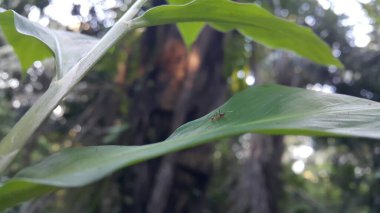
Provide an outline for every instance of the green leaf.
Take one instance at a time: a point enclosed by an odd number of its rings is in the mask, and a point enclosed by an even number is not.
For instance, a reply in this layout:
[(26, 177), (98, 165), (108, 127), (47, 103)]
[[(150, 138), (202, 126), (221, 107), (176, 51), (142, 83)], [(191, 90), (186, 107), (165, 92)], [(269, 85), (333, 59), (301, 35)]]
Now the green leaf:
[(177, 26), (183, 39), (187, 49), (190, 49), (193, 43), (195, 42), (204, 26), (205, 26), (205, 23), (201, 22), (193, 22), (191, 23), (181, 23), (177, 24)]
[[(190, 23), (178, 23), (177, 26), (182, 37), (187, 48), (190, 49), (193, 43), (195, 42), (201, 31), (205, 25), (205, 23), (203, 22), (194, 22)], [(169, 4), (174, 5), (181, 5), (186, 4), (192, 1), (193, 0), (167, 0)]]
[(32, 22), (11, 10), (3, 12), (0, 11), (0, 27), (7, 40), (13, 47), (22, 65), (22, 68), (25, 74), (26, 69), (31, 66), (34, 61), (52, 57), (54, 53), (56, 61), (56, 70), (58, 79), (62, 77), (67, 72), (82, 58), (86, 55), (89, 51), (98, 41), (98, 39), (77, 33), (74, 33), (49, 29)]
[[(255, 86), (235, 95), (222, 106), (205, 116), (179, 127), (169, 138), (162, 142), (143, 146), (103, 146), (72, 148), (52, 155), (36, 165), (23, 169), (12, 179), (0, 187), (0, 200), (9, 200), (14, 195), (22, 192), (24, 196), (19, 198), (19, 202), (35, 196), (34, 190), (44, 191), (35, 185), (29, 188), (8, 186), (19, 184), (36, 184), (46, 190), (52, 190), (56, 187), (77, 187), (92, 183), (104, 177), (121, 168), (128, 166), (176, 151), (183, 150), (223, 138), (250, 132), (280, 135), (284, 134), (328, 136), (354, 136), (380, 139), (380, 103), (344, 95), (330, 94), (275, 85), (268, 86)], [(210, 119), (220, 110), (225, 116), (219, 119)], [(11, 205), (1, 202), (0, 207), (3, 209)]]
[(136, 19), (136, 24), (140, 26), (149, 26), (183, 22), (209, 22), (218, 29), (229, 30), (233, 25), (233, 28), (250, 37), (255, 41), (270, 47), (292, 51), (317, 63), (327, 65), (334, 65), (338, 67), (343, 67), (340, 61), (333, 56), (329, 47), (317, 36), (309, 28), (300, 26), (285, 20), (276, 17), (255, 4), (245, 3), (239, 3), (226, 0), (195, 0), (188, 4), (184, 5), (166, 5), (153, 8), (148, 11), (142, 16)]
[(26, 71), (27, 68), (31, 66), (34, 61), (38, 60), (42, 60), (49, 57), (52, 57), (53, 53), (49, 48), (35, 37), (29, 36), (22, 36), (18, 31), (18, 26), (23, 26), (22, 22), (26, 19), (12, 11), (8, 11), (2, 12), (0, 10), (0, 26), (2, 31), (7, 39), (8, 42), (12, 45), (15, 52), (17, 54), (22, 66), (23, 71)]
[(1, 199), (2, 197), (0, 204), (0, 212), (8, 207), (14, 206), (22, 201), (28, 200), (34, 197), (38, 197), (50, 192), (57, 190), (59, 188), (48, 186), (44, 186), (42, 185), (29, 182), (12, 181), (8, 181), (6, 185), (1, 187), (0, 194)]
[(194, 0), (167, 0), (168, 3), (174, 5), (180, 5), (187, 4), (193, 1)]

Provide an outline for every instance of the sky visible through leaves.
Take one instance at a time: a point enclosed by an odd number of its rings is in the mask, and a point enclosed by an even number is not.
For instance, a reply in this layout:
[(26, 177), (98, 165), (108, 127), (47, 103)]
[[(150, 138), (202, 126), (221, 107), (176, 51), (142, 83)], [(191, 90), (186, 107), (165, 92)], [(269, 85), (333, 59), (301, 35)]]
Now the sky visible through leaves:
[[(49, 25), (49, 18), (54, 20), (69, 28), (74, 30), (79, 28), (81, 22), (89, 18), (89, 11), (91, 6), (95, 4), (95, 10), (98, 20), (104, 20), (105, 27), (110, 27), (114, 24), (114, 20), (116, 17), (116, 13), (110, 9), (120, 7), (124, 3), (119, 0), (87, 0), (83, 1), (77, 0), (52, 0), (50, 4), (44, 9), (43, 13), (35, 6), (31, 6), (28, 18), (45, 26)], [(318, 0), (319, 3), (325, 10), (332, 9), (336, 14), (348, 16), (342, 21), (342, 25), (352, 27), (352, 29), (347, 36), (350, 39), (351, 45), (359, 47), (366, 47), (371, 40), (369, 34), (374, 30), (370, 19), (363, 9), (361, 4), (368, 4), (373, 0)], [(81, 5), (79, 12), (81, 16), (72, 15), (72, 5)], [(313, 20), (309, 18), (306, 22), (312, 24)], [(126, 10), (128, 8), (121, 8), (122, 10)]]

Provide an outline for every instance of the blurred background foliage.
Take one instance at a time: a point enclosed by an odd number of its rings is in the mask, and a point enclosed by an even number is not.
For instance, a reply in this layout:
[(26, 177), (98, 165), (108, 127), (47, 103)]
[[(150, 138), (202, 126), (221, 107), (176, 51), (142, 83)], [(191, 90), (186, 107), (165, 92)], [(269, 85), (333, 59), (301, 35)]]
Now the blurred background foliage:
[[(200, 189), (193, 185), (187, 188), (190, 197), (197, 199), (197, 205), (192, 209), (182, 205), (172, 205), (170, 195), (163, 212), (264, 212), (380, 212), (380, 143), (374, 140), (351, 138), (315, 138), (296, 136), (271, 137), (276, 144), (268, 150), (255, 141), (265, 142), (268, 138), (250, 133), (215, 144), (206, 154), (210, 163), (205, 169), (213, 172), (202, 173), (202, 180), (206, 180)], [(320, 66), (287, 52), (265, 48), (235, 32), (219, 36), (221, 47), (208, 52), (221, 51), (223, 64), (218, 71), (220, 76), (216, 82), (225, 82), (226, 88), (217, 86), (209, 99), (219, 99), (206, 108), (210, 110), (229, 96), (249, 86), (265, 83), (277, 83), (330, 93), (340, 93), (380, 101), (379, 19), (380, 1), (376, 0), (243, 0), (239, 2), (255, 2), (278, 16), (311, 28), (332, 47), (333, 52), (345, 65), (344, 69)], [(150, 102), (157, 102), (164, 106), (171, 105), (171, 98), (156, 99), (172, 93), (152, 79), (160, 79), (165, 82), (165, 76), (156, 76), (161, 63), (172, 63), (183, 60), (173, 52), (173, 59), (157, 59), (159, 36), (154, 37), (155, 43), (149, 35), (150, 29), (140, 29), (129, 34), (108, 52), (105, 56), (52, 113), (50, 117), (38, 130), (8, 172), (10, 177), (21, 168), (31, 164), (52, 153), (68, 147), (107, 144), (139, 144), (134, 136), (128, 138), (135, 124), (136, 108), (149, 108)], [(154, 212), (154, 198), (141, 198), (153, 196), (136, 190), (136, 181), (144, 167), (135, 166), (95, 184), (79, 189), (62, 190), (56, 193), (16, 207), (8, 212), (125, 212)], [(19, 0), (15, 1), (1, 0), (1, 7), (15, 10), (31, 20), (52, 28), (74, 31), (101, 37), (128, 7), (130, 0)], [(28, 70), (28, 77), (21, 79), (19, 63), (11, 48), (2, 37), (0, 43), (0, 136), (4, 136), (16, 121), (48, 87), (54, 71), (53, 60), (37, 61)], [(162, 108), (152, 108), (151, 114), (140, 116), (154, 124), (144, 129), (144, 140), (150, 142), (159, 141), (168, 136), (174, 127), (187, 120), (196, 118), (200, 114), (189, 112), (189, 118), (165, 127), (161, 120), (171, 116), (172, 111)], [(160, 90), (157, 96), (145, 96), (148, 101), (136, 103), (136, 97), (150, 92)], [(156, 32), (164, 31), (178, 36), (178, 32), (166, 26), (152, 29)], [(148, 169), (156, 168), (158, 164), (170, 159), (149, 162)], [(254, 185), (261, 183), (258, 177), (262, 177), (267, 188), (263, 191)], [(185, 153), (183, 158), (198, 158), (194, 153)], [(275, 184), (268, 180), (268, 175), (278, 177)], [(181, 189), (181, 185), (172, 184), (174, 192)], [(153, 184), (145, 187), (153, 193), (155, 188)], [(256, 168), (249, 163), (255, 161), (262, 165)], [(272, 159), (278, 159), (281, 166), (275, 166)], [(162, 125), (162, 129), (153, 129), (154, 125)], [(148, 207), (139, 207), (138, 202)], [(264, 176), (256, 176), (257, 171)], [(191, 202), (186, 198), (183, 202)]]

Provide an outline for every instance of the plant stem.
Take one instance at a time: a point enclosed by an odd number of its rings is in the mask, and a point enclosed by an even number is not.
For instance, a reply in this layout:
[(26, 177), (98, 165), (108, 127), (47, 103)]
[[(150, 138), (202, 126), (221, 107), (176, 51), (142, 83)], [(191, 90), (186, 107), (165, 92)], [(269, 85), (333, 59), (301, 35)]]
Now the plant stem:
[(106, 52), (112, 46), (128, 32), (136, 27), (131, 21), (133, 17), (137, 14), (146, 1), (147, 0), (136, 0), (130, 8), (89, 52), (75, 65), (60, 79), (52, 82), (51, 86), (49, 88), (33, 105), (2, 140), (0, 143), (0, 174), (7, 168), (19, 151), (26, 143), (30, 137), (45, 119), (49, 116), (51, 112), (59, 103), (68, 92), (88, 73), (90, 69)]
[[(134, 29), (133, 25), (131, 21), (134, 16), (138, 13), (143, 5), (147, 0), (137, 0), (130, 8), (115, 24), (102, 38), (99, 42), (94, 48), (90, 50), (88, 54), (73, 67), (60, 81), (65, 82), (66, 79), (74, 77), (75, 79), (75, 84), (81, 80), (89, 70), (107, 51), (111, 47), (119, 40), (128, 32), (133, 29)], [(80, 75), (79, 79), (77, 75)]]

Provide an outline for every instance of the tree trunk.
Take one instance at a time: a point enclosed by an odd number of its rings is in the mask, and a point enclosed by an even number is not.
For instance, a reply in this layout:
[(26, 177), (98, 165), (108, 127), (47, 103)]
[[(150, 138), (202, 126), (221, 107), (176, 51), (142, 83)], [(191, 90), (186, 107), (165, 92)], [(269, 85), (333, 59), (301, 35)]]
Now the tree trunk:
[[(247, 213), (275, 213), (279, 212), (278, 205), (281, 198), (283, 184), (280, 177), (281, 171), (281, 161), (284, 150), (283, 137), (277, 136), (250, 134), (248, 142), (249, 144), (248, 157), (243, 160), (241, 168), (235, 173), (233, 179), (232, 192), (229, 198), (229, 213), (238, 213), (242, 212)], [(276, 70), (280, 70), (280, 74), (276, 78), (280, 84), (290, 85), (293, 81), (284, 71), (281, 66), (273, 68)], [(257, 62), (252, 59), (251, 68), (254, 72), (255, 79), (256, 84), (263, 84), (260, 73), (255, 67)]]
[[(132, 106), (130, 112), (130, 123), (132, 127), (125, 139), (129, 141), (129, 145), (140, 145), (152, 143), (164, 140), (177, 128), (184, 123), (202, 116), (224, 101), (227, 85), (221, 71), (223, 60), (223, 35), (209, 28), (205, 28), (200, 38), (194, 47), (189, 52), (185, 47), (176, 28), (172, 25), (147, 29), (142, 45), (142, 63), (141, 70), (144, 78), (136, 85), (132, 95)], [(119, 181), (123, 184), (122, 195), (132, 194), (132, 203), (123, 203), (123, 212), (202, 212), (205, 192), (208, 181), (212, 171), (212, 166), (209, 157), (212, 151), (212, 145), (206, 145), (198, 148), (167, 156), (158, 160), (154, 160), (135, 166), (132, 183), (132, 187), (128, 186), (131, 182), (131, 176), (122, 176)]]
[(250, 145), (250, 155), (243, 163), (241, 168), (238, 172), (236, 179), (236, 184), (230, 198), (231, 206), (229, 210), (230, 213), (274, 213), (279, 212), (278, 203), (280, 199), (282, 189), (282, 184), (279, 176), (281, 168), (281, 159), (284, 147), (280, 136), (276, 137), (263, 135), (251, 134), (249, 141)]

